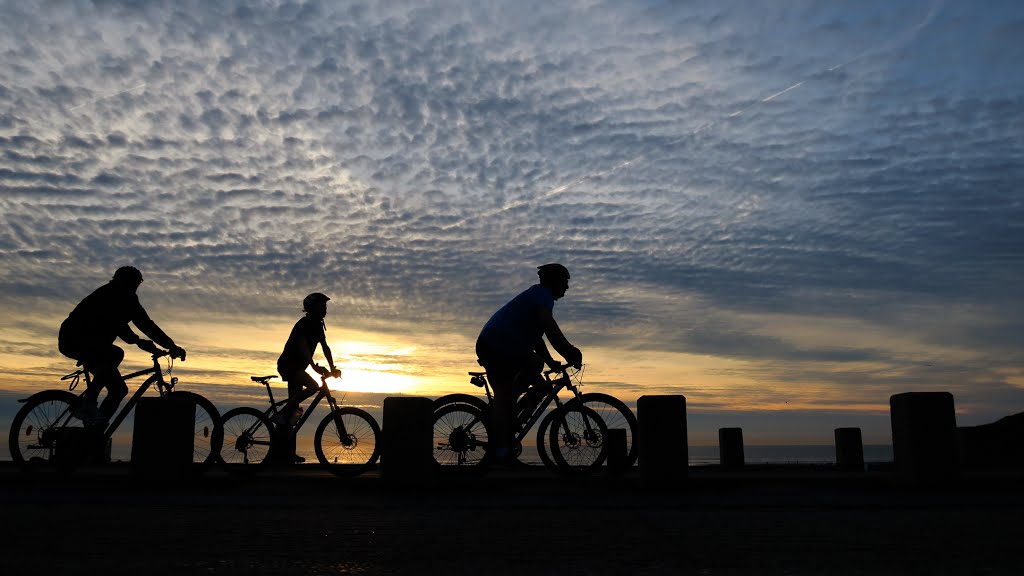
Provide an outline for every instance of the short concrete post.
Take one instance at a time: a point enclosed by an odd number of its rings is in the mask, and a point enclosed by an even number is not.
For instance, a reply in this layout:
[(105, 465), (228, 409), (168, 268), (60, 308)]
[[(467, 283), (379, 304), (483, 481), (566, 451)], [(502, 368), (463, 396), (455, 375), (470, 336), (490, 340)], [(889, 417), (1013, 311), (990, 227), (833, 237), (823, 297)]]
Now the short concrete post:
[(836, 460), (837, 468), (840, 470), (850, 472), (864, 472), (864, 458), (861, 429), (856, 427), (834, 428)]
[(135, 410), (134, 428), (131, 461), (133, 472), (151, 475), (179, 475), (187, 472), (193, 461), (194, 440), (195, 403), (186, 396), (172, 394), (164, 397), (140, 398)]
[(82, 464), (88, 463), (95, 450), (93, 437), (99, 434), (81, 427), (64, 427), (56, 428), (51, 432), (54, 440), (53, 446), (54, 450), (52, 462), (61, 469), (72, 470)]
[(737, 427), (719, 428), (720, 465), (724, 468), (735, 469), (744, 467), (744, 452), (742, 428)]
[(297, 442), (295, 433), (293, 434), (290, 426), (276, 426), (272, 432), (272, 437), (271, 442), (272, 448), (267, 456), (269, 464), (276, 466), (292, 466), (296, 464)]
[(932, 485), (948, 483), (959, 475), (959, 461), (956, 423), (953, 396), (947, 392), (916, 392), (892, 395), (890, 399), (890, 406), (894, 459), (894, 472), (898, 481), (916, 485)]
[(686, 401), (683, 395), (652, 395), (640, 397), (637, 402), (638, 429), (637, 438), (639, 465), (641, 478), (645, 486), (656, 488), (676, 486), (688, 477), (688, 444), (686, 418)]
[(626, 430), (618, 428), (607, 430), (607, 435), (605, 439), (607, 472), (609, 476), (614, 477), (622, 476), (626, 471), (627, 443)]
[(432, 439), (433, 435), (433, 400), (422, 397), (387, 397), (383, 404), (383, 420), (381, 464), (382, 478), (394, 483), (420, 483), (429, 479), (433, 471)]

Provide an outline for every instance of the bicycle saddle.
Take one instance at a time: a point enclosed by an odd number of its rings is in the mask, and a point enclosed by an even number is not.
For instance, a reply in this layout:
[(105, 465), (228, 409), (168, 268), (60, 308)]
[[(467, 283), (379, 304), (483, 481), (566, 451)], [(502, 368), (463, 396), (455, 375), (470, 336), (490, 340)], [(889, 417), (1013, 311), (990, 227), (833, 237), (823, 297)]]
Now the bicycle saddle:
[(468, 375), (473, 376), (482, 376), (486, 375), (486, 372), (475, 372), (472, 371), (468, 372)]
[(252, 376), (250, 377), (252, 381), (261, 383), (266, 384), (270, 380), (276, 377), (275, 375), (269, 375), (267, 376)]

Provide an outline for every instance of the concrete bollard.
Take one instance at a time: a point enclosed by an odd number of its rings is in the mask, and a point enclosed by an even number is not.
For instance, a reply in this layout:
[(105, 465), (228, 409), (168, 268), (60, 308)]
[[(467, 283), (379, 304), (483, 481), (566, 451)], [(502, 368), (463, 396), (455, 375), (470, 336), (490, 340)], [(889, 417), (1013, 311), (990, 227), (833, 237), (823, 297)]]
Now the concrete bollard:
[(627, 443), (626, 430), (618, 428), (607, 430), (607, 435), (605, 439), (607, 474), (611, 477), (621, 477), (627, 470), (626, 462), (627, 452)]
[(638, 430), (637, 436), (639, 465), (642, 482), (646, 487), (661, 488), (676, 486), (688, 477), (688, 444), (686, 418), (686, 401), (683, 395), (652, 395), (640, 397), (637, 402)]
[(267, 460), (270, 465), (277, 466), (292, 466), (296, 464), (297, 441), (289, 426), (275, 426), (272, 435), (272, 448), (267, 455)]
[(433, 427), (433, 403), (431, 399), (422, 397), (389, 397), (384, 399), (383, 410), (383, 437), (381, 459), (381, 473), (383, 478), (392, 483), (420, 483), (432, 477), (434, 463), (432, 449)]
[(72, 470), (81, 465), (88, 463), (96, 451), (96, 443), (92, 438), (100, 433), (80, 427), (65, 427), (52, 430), (54, 451), (52, 461), (60, 470)]
[(173, 394), (163, 397), (140, 398), (135, 409), (133, 440), (131, 454), (132, 472), (150, 475), (174, 476), (186, 473), (192, 465), (194, 449), (195, 403), (186, 396)]
[(837, 469), (849, 472), (864, 472), (864, 458), (861, 428), (853, 427), (834, 429), (836, 459)]
[(890, 399), (890, 406), (894, 459), (894, 473), (897, 480), (903, 483), (917, 485), (937, 485), (949, 483), (959, 476), (959, 461), (956, 424), (953, 395), (946, 392), (914, 392), (893, 395)]
[(742, 428), (735, 427), (719, 428), (720, 464), (722, 468), (735, 469), (744, 467), (744, 452)]

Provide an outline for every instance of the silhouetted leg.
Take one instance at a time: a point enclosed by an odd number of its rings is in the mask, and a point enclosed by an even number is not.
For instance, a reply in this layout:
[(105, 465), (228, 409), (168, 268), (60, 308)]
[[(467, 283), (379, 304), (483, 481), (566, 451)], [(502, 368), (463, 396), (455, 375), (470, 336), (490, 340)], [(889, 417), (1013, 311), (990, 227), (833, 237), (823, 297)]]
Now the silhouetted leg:
[(282, 413), (285, 418), (291, 418), (294, 414), (301, 403), (316, 393), (319, 389), (319, 384), (305, 372), (290, 375), (287, 381), (289, 397), (282, 409)]
[(495, 451), (495, 457), (500, 460), (507, 458), (512, 445), (513, 431), (513, 409), (518, 396), (514, 391), (512, 379), (488, 369), (494, 394), (494, 398), (491, 417), (493, 440)]
[(278, 440), (273, 444), (278, 447), (285, 447), (285, 450), (278, 452), (274, 459), (279, 463), (291, 463), (296, 462), (295, 443), (291, 428), (296, 411), (299, 405), (318, 391), (320, 385), (304, 371), (287, 375), (287, 380), (289, 395), (287, 402), (283, 405), (280, 415), (284, 421), (283, 425), (277, 426)]
[(515, 433), (514, 414), (515, 404), (519, 397), (525, 390), (527, 384), (510, 371), (486, 367), (494, 393), (494, 400), (492, 418), (494, 445), (495, 443), (495, 458), (499, 461), (507, 459), (513, 455)]
[(123, 359), (124, 353), (122, 349), (112, 345), (85, 351), (79, 356), (84, 368), (92, 374), (92, 380), (84, 396), (85, 401), (95, 404), (102, 389), (107, 388), (107, 395), (100, 407), (100, 411), (108, 418), (112, 416), (123, 399), (127, 394), (127, 386), (118, 370), (119, 365)]
[(100, 410), (108, 420), (114, 415), (123, 399), (128, 395), (128, 388), (120, 372), (115, 368), (111, 372), (106, 384), (107, 394), (100, 406)]

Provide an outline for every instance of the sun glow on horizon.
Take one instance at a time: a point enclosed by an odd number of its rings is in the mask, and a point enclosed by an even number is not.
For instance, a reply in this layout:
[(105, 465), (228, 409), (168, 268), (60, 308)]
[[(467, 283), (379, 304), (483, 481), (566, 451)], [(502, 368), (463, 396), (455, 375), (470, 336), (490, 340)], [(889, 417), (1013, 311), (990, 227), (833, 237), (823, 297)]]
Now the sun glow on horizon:
[(407, 393), (416, 389), (417, 383), (413, 377), (392, 372), (358, 369), (343, 370), (342, 378), (328, 378), (328, 385), (331, 390), (343, 392), (392, 393)]

